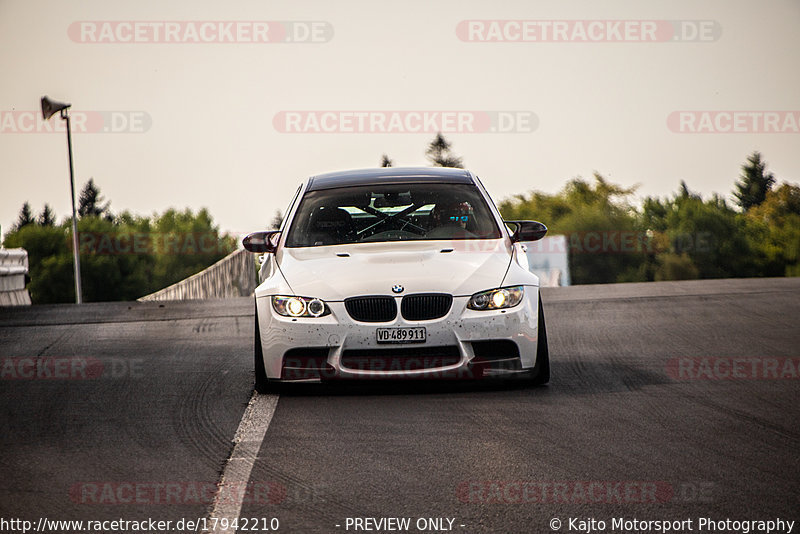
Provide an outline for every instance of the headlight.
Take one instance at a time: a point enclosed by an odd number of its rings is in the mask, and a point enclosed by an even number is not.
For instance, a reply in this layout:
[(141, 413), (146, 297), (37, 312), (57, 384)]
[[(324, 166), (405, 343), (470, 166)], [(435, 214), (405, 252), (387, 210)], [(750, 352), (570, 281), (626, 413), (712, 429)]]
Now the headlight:
[(491, 310), (509, 308), (513, 307), (519, 304), (523, 298), (524, 292), (523, 286), (515, 286), (486, 291), (474, 294), (470, 299), (467, 308), (475, 310)]
[(293, 296), (286, 296), (278, 295), (272, 297), (272, 302), (274, 310), (280, 315), (290, 317), (318, 317), (330, 314), (330, 310), (323, 301), (317, 298), (313, 298)]

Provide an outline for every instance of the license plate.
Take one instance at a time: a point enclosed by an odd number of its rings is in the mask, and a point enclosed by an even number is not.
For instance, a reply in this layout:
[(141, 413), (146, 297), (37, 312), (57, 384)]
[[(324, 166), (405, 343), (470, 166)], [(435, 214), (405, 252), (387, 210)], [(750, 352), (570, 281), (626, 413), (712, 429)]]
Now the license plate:
[(424, 343), (426, 340), (426, 327), (410, 327), (408, 328), (377, 328), (377, 343)]

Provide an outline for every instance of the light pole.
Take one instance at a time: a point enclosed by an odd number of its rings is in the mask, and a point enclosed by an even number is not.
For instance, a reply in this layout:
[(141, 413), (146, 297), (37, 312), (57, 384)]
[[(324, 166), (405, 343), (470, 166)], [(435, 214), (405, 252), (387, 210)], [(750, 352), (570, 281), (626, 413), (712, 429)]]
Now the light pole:
[(80, 271), (80, 259), (78, 233), (75, 200), (74, 175), (71, 136), (71, 125), (68, 110), (71, 106), (71, 104), (54, 101), (45, 96), (41, 100), (42, 113), (44, 120), (48, 120), (55, 112), (60, 112), (60, 117), (66, 121), (69, 162), (70, 180), (72, 211), (72, 232), (75, 286), (77, 304), (82, 304), (82, 293)]

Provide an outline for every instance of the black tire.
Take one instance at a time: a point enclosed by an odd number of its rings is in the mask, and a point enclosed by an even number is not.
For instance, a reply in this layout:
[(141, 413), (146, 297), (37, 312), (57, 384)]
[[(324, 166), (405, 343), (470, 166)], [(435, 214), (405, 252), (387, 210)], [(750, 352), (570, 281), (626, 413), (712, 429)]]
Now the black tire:
[(263, 355), (263, 351), (260, 334), (257, 306), (256, 305), (255, 314), (254, 341), (254, 352), (255, 388), (256, 391), (263, 394), (271, 391), (271, 386), (268, 380), (265, 369)]
[(533, 385), (543, 385), (548, 383), (550, 379), (550, 373), (549, 350), (546, 332), (545, 319), (540, 295), (538, 314), (538, 329), (537, 358), (536, 363), (531, 373), (530, 383)]

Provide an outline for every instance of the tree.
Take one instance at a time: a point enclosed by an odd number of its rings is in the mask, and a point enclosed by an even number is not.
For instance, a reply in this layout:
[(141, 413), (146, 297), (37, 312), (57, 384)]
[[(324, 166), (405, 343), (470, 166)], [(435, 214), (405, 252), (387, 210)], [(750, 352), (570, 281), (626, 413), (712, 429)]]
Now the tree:
[(761, 274), (765, 276), (800, 276), (800, 185), (784, 183), (779, 187), (768, 192), (764, 202), (748, 211), (745, 216), (749, 223), (749, 235), (752, 246), (761, 252), (765, 259), (766, 265)]
[(387, 154), (383, 154), (382, 156), (381, 163), (380, 167), (392, 167), (395, 163), (389, 158)]
[(51, 227), (28, 224), (5, 235), (3, 245), (7, 248), (24, 248), (28, 254), (30, 282), (27, 286), (33, 304), (67, 302), (74, 302), (74, 281), (69, 234), (65, 225)]
[[(206, 210), (195, 213), (188, 209), (182, 212), (170, 210), (161, 215), (154, 214), (151, 218), (137, 216), (124, 212), (112, 220), (105, 217), (88, 216), (78, 219), (81, 256), (81, 277), (85, 302), (124, 300), (132, 300), (163, 288), (202, 270), (236, 249), (235, 239), (220, 234)], [(3, 246), (10, 248), (22, 247), (28, 251), (31, 281), (28, 286), (33, 304), (75, 302), (70, 219), (65, 219), (62, 223), (49, 226), (29, 224), (4, 236)]]
[(463, 163), (462, 158), (455, 156), (452, 152), (451, 144), (443, 136), (440, 131), (429, 145), (425, 155), (434, 166), (443, 167), (463, 168)]
[(775, 183), (775, 179), (772, 173), (765, 172), (766, 166), (766, 162), (762, 161), (761, 154), (756, 150), (752, 155), (748, 157), (747, 164), (742, 166), (742, 173), (739, 178), (739, 180), (735, 185), (736, 188), (733, 194), (737, 200), (737, 204), (746, 212), (753, 207), (761, 204), (765, 199), (767, 194)]
[(697, 279), (699, 275), (699, 271), (686, 252), (679, 254), (668, 252), (657, 255), (657, 262), (658, 266), (654, 273), (654, 281), (675, 280), (686, 280)]
[(636, 232), (636, 213), (629, 201), (636, 188), (624, 188), (610, 182), (595, 172), (593, 184), (581, 178), (572, 179), (556, 196), (534, 191), (528, 195), (518, 195), (512, 199), (500, 202), (499, 209), (505, 220), (532, 219), (544, 222), (550, 230), (550, 235), (566, 235), (571, 281), (576, 284), (633, 281), (642, 281), (646, 279), (642, 270), (649, 244), (640, 241), (641, 235)]
[(682, 183), (679, 192), (669, 199), (649, 198), (645, 200), (640, 218), (641, 231), (654, 234), (655, 255), (650, 258), (647, 268), (648, 280), (684, 279), (688, 277), (705, 278), (721, 278), (754, 276), (759, 274), (759, 257), (747, 237), (746, 222), (743, 215), (731, 208), (722, 197), (715, 195), (704, 201), (701, 196), (690, 192), (686, 184)]
[(22, 207), (19, 214), (17, 221), (12, 227), (12, 231), (16, 231), (21, 229), (26, 226), (35, 222), (31, 210), (29, 202), (25, 202)]
[(270, 230), (277, 230), (281, 227), (283, 220), (283, 216), (281, 210), (276, 210), (275, 214), (271, 220), (269, 227)]
[(109, 210), (110, 202), (103, 205), (103, 198), (100, 194), (100, 190), (95, 184), (91, 177), (81, 191), (79, 197), (78, 214), (80, 217), (95, 216), (100, 217), (104, 216), (108, 219), (112, 218)]
[(49, 204), (45, 204), (43, 210), (38, 218), (38, 223), (40, 226), (51, 227), (55, 226), (56, 222), (55, 214), (50, 207)]
[(680, 183), (679, 196), (684, 199), (689, 198), (693, 198), (700, 199), (701, 196), (693, 192), (689, 189), (687, 183), (682, 179)]
[(154, 217), (151, 225), (150, 246), (154, 260), (152, 275), (154, 290), (163, 288), (197, 273), (236, 250), (236, 241), (233, 237), (221, 235), (211, 216), (205, 208), (200, 209), (196, 214), (189, 208), (182, 211), (169, 209), (159, 216)]

